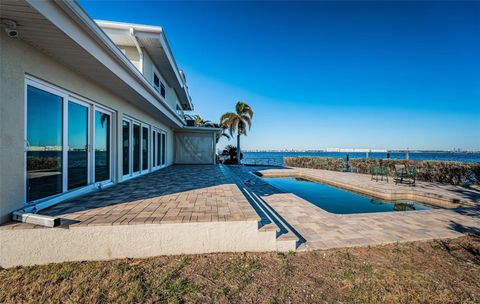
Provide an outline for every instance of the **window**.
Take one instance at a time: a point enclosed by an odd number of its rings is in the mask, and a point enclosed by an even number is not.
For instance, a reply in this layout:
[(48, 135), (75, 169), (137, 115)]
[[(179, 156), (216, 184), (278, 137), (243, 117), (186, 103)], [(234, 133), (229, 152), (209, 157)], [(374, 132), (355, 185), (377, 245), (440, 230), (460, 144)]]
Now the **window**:
[(157, 74), (154, 71), (153, 76), (153, 80), (154, 88), (158, 91), (160, 91), (160, 80)]
[(156, 91), (160, 92), (161, 95), (164, 99), (166, 95), (165, 86), (160, 80), (157, 74), (154, 71), (153, 76), (153, 84)]
[(163, 83), (161, 83), (160, 92), (161, 95), (164, 99), (165, 97), (165, 87)]
[(25, 199), (27, 203), (34, 203), (39, 200), (50, 199), (54, 196), (89, 187), (94, 188), (93, 182), (108, 183), (112, 181), (112, 172), (111, 125), (113, 113), (91, 102), (66, 91), (27, 76), (26, 81), (26, 160), (26, 180)]

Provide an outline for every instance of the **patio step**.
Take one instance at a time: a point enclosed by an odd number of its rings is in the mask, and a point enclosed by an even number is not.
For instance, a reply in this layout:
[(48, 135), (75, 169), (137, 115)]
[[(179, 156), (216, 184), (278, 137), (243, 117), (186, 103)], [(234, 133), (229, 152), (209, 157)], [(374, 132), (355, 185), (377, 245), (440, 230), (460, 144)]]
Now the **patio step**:
[[(254, 190), (244, 183), (242, 179), (238, 175), (233, 172), (225, 172), (234, 179), (237, 185), (257, 213), (261, 219), (259, 223), (259, 233), (271, 233), (275, 230), (275, 239), (276, 249), (279, 251), (295, 251), (296, 249), (304, 240), (295, 233), (292, 229), (260, 196), (256, 194)], [(223, 167), (223, 171), (229, 171), (233, 169)]]
[(289, 225), (276, 213), (274, 209), (269, 206), (265, 201), (254, 192), (248, 189), (244, 190), (252, 197), (254, 202), (261, 208), (270, 222), (267, 226), (272, 226), (276, 227), (277, 231), (276, 238), (276, 247), (278, 251), (295, 251), (302, 241), (301, 237), (298, 237)]

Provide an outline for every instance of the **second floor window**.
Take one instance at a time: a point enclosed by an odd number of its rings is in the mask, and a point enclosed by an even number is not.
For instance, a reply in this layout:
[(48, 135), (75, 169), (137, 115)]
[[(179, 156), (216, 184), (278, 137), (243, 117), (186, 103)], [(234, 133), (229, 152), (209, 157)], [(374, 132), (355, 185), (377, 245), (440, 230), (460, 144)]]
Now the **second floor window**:
[(163, 83), (160, 83), (160, 93), (163, 98), (165, 98), (165, 87)]
[(165, 98), (165, 87), (163, 83), (164, 82), (161, 82), (157, 74), (154, 71), (153, 75), (153, 79), (154, 87), (160, 93), (163, 98)]
[(157, 74), (155, 73), (153, 73), (153, 80), (154, 88), (158, 91), (160, 91), (160, 80)]

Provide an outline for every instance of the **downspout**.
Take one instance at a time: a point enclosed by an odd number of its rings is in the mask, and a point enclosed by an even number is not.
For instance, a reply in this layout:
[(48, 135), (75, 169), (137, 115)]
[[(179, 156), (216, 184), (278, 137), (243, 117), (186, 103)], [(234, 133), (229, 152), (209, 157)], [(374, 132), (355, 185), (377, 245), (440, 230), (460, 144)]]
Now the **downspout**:
[(144, 60), (144, 57), (143, 52), (137, 39), (135, 35), (135, 30), (132, 28), (130, 28), (130, 35), (132, 38), (139, 54), (140, 62), (140, 71), (143, 75), (144, 66), (143, 64)]

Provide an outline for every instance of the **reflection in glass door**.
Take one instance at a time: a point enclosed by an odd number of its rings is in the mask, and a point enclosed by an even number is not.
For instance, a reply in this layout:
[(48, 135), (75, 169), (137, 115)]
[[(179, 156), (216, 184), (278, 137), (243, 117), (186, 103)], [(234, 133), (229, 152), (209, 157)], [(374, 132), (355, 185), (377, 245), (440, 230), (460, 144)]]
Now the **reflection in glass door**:
[(95, 115), (94, 129), (95, 139), (94, 144), (95, 142), (95, 163), (95, 182), (105, 181), (110, 179), (110, 123), (111, 118), (109, 114), (96, 110)]
[(29, 203), (35, 203), (39, 200), (54, 198), (58, 194), (81, 191), (96, 182), (112, 181), (112, 164), (111, 135), (112, 113), (101, 109), (89, 101), (69, 93), (63, 90), (37, 80), (26, 78), (26, 148), (25, 152), (26, 170), (26, 178), (25, 201)]
[(68, 104), (68, 190), (87, 185), (88, 183), (88, 165), (89, 161), (88, 142), (88, 107), (75, 102), (69, 101)]
[(155, 129), (152, 133), (152, 168), (155, 169), (159, 169), (161, 165), (161, 137), (160, 139), (161, 134), (159, 131)]
[(63, 110), (63, 97), (48, 92), (29, 85), (27, 87), (27, 124), (27, 183), (26, 200), (29, 202), (63, 192), (63, 186), (62, 182), (63, 174)]
[(136, 173), (140, 171), (140, 156), (141, 158), (140, 152), (141, 154), (140, 147), (140, 126), (137, 124), (133, 124), (133, 173)]
[(162, 150), (161, 157), (161, 164), (162, 166), (166, 165), (166, 135), (167, 134), (163, 133), (161, 135), (161, 146)]
[(157, 156), (156, 158), (157, 166), (161, 166), (161, 133), (158, 132), (156, 135), (157, 135)]
[(149, 131), (148, 127), (142, 127), (142, 171), (148, 170), (149, 166), (149, 159), (148, 155), (149, 147)]
[(123, 140), (122, 145), (123, 163), (122, 168), (123, 172), (123, 175), (129, 175), (130, 173), (130, 122), (128, 121), (123, 120), (122, 125), (122, 134)]

